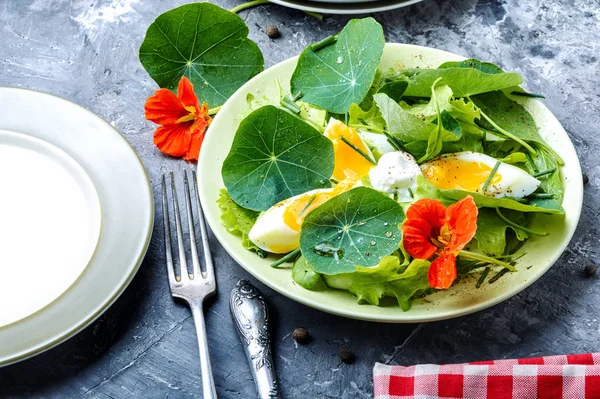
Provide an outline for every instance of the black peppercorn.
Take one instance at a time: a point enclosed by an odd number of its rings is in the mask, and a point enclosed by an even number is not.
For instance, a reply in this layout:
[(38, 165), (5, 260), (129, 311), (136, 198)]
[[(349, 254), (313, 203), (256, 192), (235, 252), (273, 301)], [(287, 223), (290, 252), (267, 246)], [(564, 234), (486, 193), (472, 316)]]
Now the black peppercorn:
[(272, 24), (268, 24), (270, 25), (267, 25), (265, 31), (268, 37), (272, 39), (275, 39), (279, 37), (280, 36), (280, 32), (277, 26)]
[(300, 344), (308, 344), (311, 340), (312, 339), (309, 333), (306, 329), (302, 328), (297, 328), (293, 331), (292, 336), (295, 341)]
[(347, 364), (351, 364), (355, 362), (356, 358), (356, 357), (353, 352), (352, 352), (348, 349), (344, 348), (340, 350), (339, 357), (341, 361)]
[(584, 267), (584, 273), (586, 277), (591, 277), (595, 275), (597, 271), (597, 267), (591, 264)]
[(589, 182), (589, 177), (585, 174), (582, 175), (583, 183), (585, 185), (587, 185)]

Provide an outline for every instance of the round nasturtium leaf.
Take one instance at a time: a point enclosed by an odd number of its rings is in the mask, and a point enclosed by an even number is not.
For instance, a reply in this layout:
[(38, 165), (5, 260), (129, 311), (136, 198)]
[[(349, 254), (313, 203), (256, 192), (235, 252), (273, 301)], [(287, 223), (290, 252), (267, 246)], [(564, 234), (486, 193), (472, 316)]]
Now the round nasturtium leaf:
[(228, 192), (234, 201), (245, 208), (261, 211), (266, 210), (280, 201), (316, 188), (329, 188), (331, 184), (329, 180), (333, 172), (334, 156), (332, 142), (310, 125), (287, 111), (271, 105), (267, 105), (255, 110), (242, 121), (236, 133), (229, 153), (222, 166), (222, 177)]
[(300, 240), (300, 248), (305, 259), (317, 272), (329, 275), (356, 271), (356, 266), (372, 267), (378, 264), (382, 257), (390, 254), (397, 249), (402, 236), (399, 226), (405, 219), (404, 211), (397, 202), (376, 190), (365, 187), (358, 187), (333, 198), (311, 211), (303, 221)]
[(347, 112), (351, 104), (361, 102), (366, 95), (371, 86), (383, 52), (385, 41), (382, 26), (371, 17), (367, 18), (350, 20), (341, 32), (328, 44), (319, 43), (308, 46), (301, 54), (291, 80), (291, 90), (294, 95), (302, 95), (302, 101), (315, 105), (330, 112), (343, 114)]
[(146, 70), (159, 86), (175, 91), (182, 76), (186, 76), (192, 82), (200, 102), (206, 102), (212, 108), (222, 105), (235, 91), (251, 78), (264, 69), (264, 59), (258, 46), (248, 38), (249, 29), (240, 17), (233, 13), (207, 2), (184, 5), (163, 13), (149, 26), (139, 52), (140, 61)]

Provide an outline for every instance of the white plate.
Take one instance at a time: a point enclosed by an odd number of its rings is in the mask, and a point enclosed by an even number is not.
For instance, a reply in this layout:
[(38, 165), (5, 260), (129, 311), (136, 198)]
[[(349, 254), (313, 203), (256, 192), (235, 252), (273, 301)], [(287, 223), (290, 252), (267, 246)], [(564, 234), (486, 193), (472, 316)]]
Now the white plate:
[(364, 14), (387, 11), (411, 5), (424, 0), (394, 0), (372, 1), (353, 1), (351, 2), (339, 0), (318, 0), (314, 1), (296, 0), (271, 0), (271, 2), (284, 6), (304, 11), (328, 14), (344, 14), (349, 15)]
[[(231, 256), (253, 276), (280, 293), (296, 301), (324, 311), (347, 317), (374, 321), (403, 323), (431, 321), (460, 316), (481, 310), (503, 301), (523, 290), (545, 273), (556, 261), (569, 243), (579, 220), (583, 196), (582, 174), (576, 152), (567, 134), (553, 114), (539, 100), (514, 96), (514, 100), (524, 105), (532, 115), (541, 134), (547, 142), (565, 161), (565, 166), (561, 168), (565, 193), (563, 204), (566, 214), (564, 219), (539, 217), (537, 221), (550, 234), (545, 237), (534, 237), (528, 240), (522, 249), (527, 253), (517, 261), (518, 273), (509, 273), (493, 284), (485, 284), (479, 289), (474, 289), (475, 281), (466, 278), (447, 291), (441, 291), (414, 302), (410, 311), (404, 312), (397, 306), (384, 306), (360, 305), (356, 303), (356, 298), (348, 292), (335, 290), (309, 291), (295, 284), (292, 279), (290, 269), (269, 267), (274, 258), (262, 259), (242, 247), (239, 237), (232, 235), (221, 225), (220, 218), (221, 213), (216, 203), (220, 189), (224, 187), (220, 172), (221, 166), (229, 151), (240, 120), (248, 113), (247, 95), (251, 93), (256, 98), (279, 99), (279, 90), (273, 82), (278, 80), (283, 90), (289, 91), (289, 81), (299, 57), (294, 57), (274, 66), (255, 77), (236, 92), (223, 106), (211, 124), (204, 141), (198, 165), (199, 191), (206, 217), (215, 235)], [(434, 68), (447, 61), (463, 60), (462, 56), (431, 48), (402, 44), (386, 44), (380, 66), (381, 71), (391, 68)]]
[(147, 249), (152, 229), (154, 212), (152, 192), (145, 169), (133, 149), (111, 125), (89, 111), (64, 99), (33, 91), (13, 88), (0, 88), (0, 181), (2, 193), (0, 197), (0, 343), (0, 366), (21, 360), (48, 349), (67, 339), (88, 325), (105, 311), (125, 289), (135, 274)]

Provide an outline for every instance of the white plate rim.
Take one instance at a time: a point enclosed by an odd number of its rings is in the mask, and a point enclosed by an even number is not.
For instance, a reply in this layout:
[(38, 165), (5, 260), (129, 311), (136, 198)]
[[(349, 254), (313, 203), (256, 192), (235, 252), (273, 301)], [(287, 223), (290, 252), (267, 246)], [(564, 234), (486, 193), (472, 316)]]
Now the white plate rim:
[(367, 14), (371, 13), (388, 11), (412, 5), (425, 0), (407, 0), (381, 1), (383, 0), (370, 1), (366, 4), (359, 4), (359, 2), (354, 2), (348, 5), (341, 6), (341, 4), (331, 3), (326, 0), (309, 1), (279, 0), (271, 0), (271, 2), (287, 7), (303, 11), (326, 14), (351, 15)]
[[(74, 102), (59, 96), (34, 89), (0, 86), (0, 100), (2, 94), (11, 92), (15, 95), (31, 96), (40, 100), (40, 104), (46, 105), (53, 102), (61, 104), (79, 112), (87, 118), (86, 122), (93, 124), (111, 135), (111, 140), (116, 140), (122, 148), (130, 157), (128, 161), (136, 166), (139, 179), (138, 183), (144, 187), (147, 191), (139, 197), (145, 207), (140, 209), (144, 222), (141, 226), (145, 234), (137, 240), (138, 246), (133, 249), (135, 259), (124, 272), (119, 285), (112, 288), (111, 294), (105, 298), (86, 314), (84, 318), (63, 329), (61, 333), (45, 339), (38, 344), (16, 353), (5, 355), (0, 354), (0, 367), (2, 367), (22, 361), (46, 351), (64, 342), (83, 330), (100, 317), (122, 294), (134, 278), (142, 263), (149, 247), (154, 225), (154, 200), (151, 183), (143, 162), (133, 147), (121, 134), (116, 128), (92, 111)], [(66, 297), (80, 282), (94, 261), (103, 243), (99, 242), (89, 263), (84, 271), (72, 285), (54, 301), (38, 311), (22, 319), (5, 326), (0, 327), (0, 339), (3, 334), (16, 326), (21, 326), (42, 315)], [(31, 134), (34, 138), (41, 139), (65, 152), (74, 159), (90, 178), (100, 196), (99, 190), (87, 167), (77, 160), (76, 155), (49, 140), (45, 140), (35, 134)], [(105, 232), (105, 223), (104, 213), (107, 209), (101, 201), (100, 206), (102, 214), (100, 232), (100, 240)], [(30, 134), (30, 131), (25, 132), (9, 127), (4, 127), (4, 122), (0, 117), (0, 129), (23, 134)], [(29, 120), (25, 123), (38, 123), (34, 120)]]
[[(570, 151), (574, 156), (575, 163), (568, 166), (574, 169), (571, 176), (578, 176), (577, 192), (571, 192), (576, 202), (573, 210), (569, 214), (571, 223), (568, 227), (567, 236), (561, 243), (559, 250), (555, 251), (545, 267), (537, 269), (535, 274), (516, 288), (509, 292), (477, 305), (466, 307), (460, 310), (443, 313), (433, 316), (419, 316), (411, 315), (411, 311), (403, 312), (399, 309), (397, 315), (373, 316), (365, 312), (358, 312), (347, 309), (336, 309), (292, 292), (283, 292), (282, 287), (277, 287), (272, 284), (254, 268), (247, 265), (239, 254), (246, 250), (241, 247), (239, 238), (234, 236), (221, 226), (220, 219), (220, 212), (206, 212), (214, 205), (210, 203), (213, 198), (210, 190), (215, 188), (203, 182), (210, 180), (202, 172), (211, 161), (206, 148), (211, 146), (211, 142), (216, 140), (211, 134), (211, 129), (216, 130), (219, 126), (219, 116), (228, 113), (229, 107), (233, 108), (234, 95), (222, 106), (221, 110), (209, 128), (200, 157), (198, 165), (198, 185), (200, 197), (204, 207), (207, 220), (213, 232), (223, 247), (238, 264), (260, 281), (281, 294), (297, 302), (322, 311), (344, 317), (368, 321), (392, 323), (416, 323), (438, 321), (462, 316), (486, 309), (506, 300), (524, 290), (540, 278), (558, 259), (562, 255), (574, 233), (580, 217), (583, 200), (583, 185), (581, 179), (581, 168), (573, 144), (559, 122), (549, 110), (537, 99), (523, 98), (513, 98), (513, 100), (523, 103), (533, 104), (546, 110), (547, 114), (560, 129), (568, 141), (568, 148), (564, 151)], [(386, 43), (386, 48), (391, 47), (418, 52), (433, 52), (436, 56), (444, 61), (466, 59), (466, 57), (439, 49), (408, 44)], [(237, 93), (246, 93), (263, 76), (267, 76), (277, 70), (296, 63), (300, 56), (296, 56), (276, 64), (255, 77), (239, 89)], [(371, 305), (357, 305), (362, 308), (375, 307)], [(237, 240), (236, 245), (232, 245), (231, 236)], [(219, 172), (218, 180), (222, 182)]]

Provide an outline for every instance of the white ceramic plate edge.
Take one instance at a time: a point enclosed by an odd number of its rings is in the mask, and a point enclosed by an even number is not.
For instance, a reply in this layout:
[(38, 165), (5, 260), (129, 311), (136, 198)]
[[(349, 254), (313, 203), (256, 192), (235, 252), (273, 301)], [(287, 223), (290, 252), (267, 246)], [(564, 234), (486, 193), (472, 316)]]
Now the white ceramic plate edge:
[[(148, 201), (148, 212), (145, 216), (146, 224), (143, 228), (146, 234), (144, 238), (135, 249), (137, 257), (129, 271), (123, 278), (120, 284), (112, 289), (109, 295), (81, 320), (59, 334), (48, 338), (26, 350), (21, 351), (10, 356), (0, 357), (0, 368), (27, 359), (51, 349), (71, 338), (86, 328), (99, 318), (120, 297), (136, 275), (144, 259), (150, 244), (154, 226), (154, 200), (152, 186), (146, 169), (141, 159), (133, 147), (116, 128), (92, 111), (67, 99), (52, 94), (30, 89), (0, 86), (0, 90), (14, 90), (18, 92), (25, 92), (48, 97), (56, 101), (63, 101), (87, 114), (93, 122), (105, 127), (115, 135), (119, 141), (125, 143), (128, 153), (134, 156), (136, 164), (140, 167), (143, 172), (144, 185), (148, 190), (149, 195), (144, 199)], [(85, 272), (57, 299), (39, 311), (23, 319), (0, 328), (0, 335), (4, 329), (24, 322), (34, 316), (44, 312), (49, 307), (61, 299), (78, 284)], [(91, 258), (90, 263), (95, 259), (98, 250), (97, 246), (95, 251)], [(104, 229), (104, 224), (100, 225), (100, 237)], [(102, 201), (100, 205), (102, 213), (104, 211)], [(7, 131), (15, 131), (8, 127)], [(84, 171), (89, 172), (80, 164)], [(73, 158), (73, 154), (66, 153)]]

